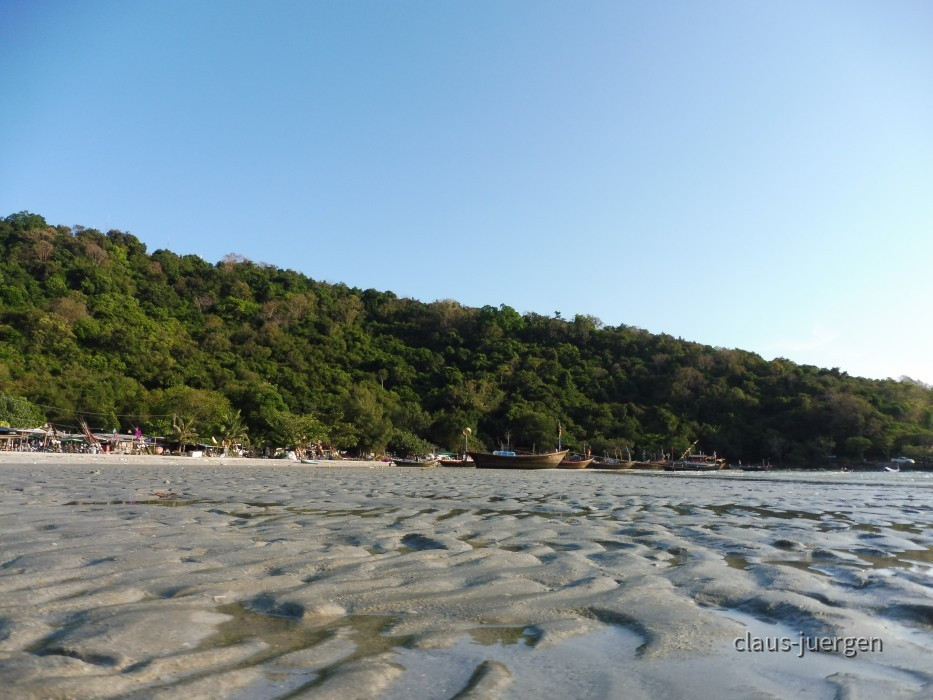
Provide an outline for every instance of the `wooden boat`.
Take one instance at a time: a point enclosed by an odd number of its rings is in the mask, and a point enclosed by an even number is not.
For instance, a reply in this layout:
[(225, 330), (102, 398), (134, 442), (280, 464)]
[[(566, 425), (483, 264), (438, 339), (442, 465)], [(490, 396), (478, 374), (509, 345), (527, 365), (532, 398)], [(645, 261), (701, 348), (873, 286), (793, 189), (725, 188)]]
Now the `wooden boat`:
[(698, 453), (691, 453), (691, 450), (695, 448), (699, 441), (698, 439), (691, 444), (689, 448), (682, 453), (679, 459), (671, 461), (662, 467), (667, 471), (718, 471), (726, 468), (726, 460), (723, 458), (718, 458), (715, 451), (713, 455), (707, 455), (702, 452)]
[(461, 467), (472, 468), (476, 466), (471, 460), (451, 459), (439, 459), (438, 461), (441, 466), (448, 467)]
[(709, 455), (695, 454), (691, 454), (686, 456), (679, 460), (671, 462), (663, 468), (668, 471), (717, 471), (725, 468), (726, 464), (725, 459)]
[(477, 468), (506, 469), (545, 469), (556, 468), (566, 456), (570, 450), (565, 450), (557, 452), (538, 454), (520, 454), (504, 451), (489, 453), (469, 452)]
[(576, 455), (571, 457), (566, 457), (558, 464), (559, 468), (566, 469), (585, 469), (595, 460), (592, 458), (584, 458)]
[(669, 463), (666, 461), (635, 461), (631, 468), (643, 470), (661, 470), (666, 468)]
[(438, 464), (438, 460), (434, 459), (422, 460), (415, 460), (393, 459), (392, 461), (396, 466), (407, 467), (433, 467)]
[(631, 460), (623, 460), (612, 459), (608, 460), (595, 461), (590, 468), (597, 469), (615, 470), (630, 469), (635, 468), (636, 462)]

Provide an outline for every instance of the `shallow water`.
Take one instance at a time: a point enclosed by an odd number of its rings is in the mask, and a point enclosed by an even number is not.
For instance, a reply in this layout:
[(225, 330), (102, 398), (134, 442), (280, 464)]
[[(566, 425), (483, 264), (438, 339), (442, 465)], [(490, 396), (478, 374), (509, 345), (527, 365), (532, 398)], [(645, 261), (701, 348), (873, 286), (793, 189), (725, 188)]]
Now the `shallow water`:
[[(933, 647), (933, 474), (794, 472), (641, 473), (635, 472), (358, 469), (109, 463), (99, 459), (92, 464), (0, 464), (0, 675), (22, 698), (55, 694), (112, 697), (136, 693), (272, 697), (350, 694), (364, 687), (383, 697), (451, 697), (468, 685), (493, 697), (674, 697), (703, 694), (745, 698), (753, 690), (788, 698), (804, 687), (809, 695), (830, 698), (860, 688), (881, 696), (925, 696), (933, 687), (927, 666)], [(884, 652), (848, 658), (838, 654), (739, 653), (733, 642), (747, 630), (795, 637), (875, 636), (884, 640)]]

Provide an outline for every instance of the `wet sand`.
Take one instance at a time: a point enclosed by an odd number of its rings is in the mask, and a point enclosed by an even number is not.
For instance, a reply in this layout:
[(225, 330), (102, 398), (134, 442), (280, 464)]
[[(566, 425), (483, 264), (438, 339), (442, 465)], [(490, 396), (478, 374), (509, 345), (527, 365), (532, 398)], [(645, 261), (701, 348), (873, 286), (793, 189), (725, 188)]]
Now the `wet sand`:
[[(229, 697), (542, 698), (777, 697), (930, 697), (933, 693), (933, 474), (742, 473), (684, 474), (558, 470), (515, 472), (449, 468), (401, 468), (375, 463), (301, 465), (282, 461), (1, 454), (0, 459), (0, 685), (15, 697)], [(884, 647), (848, 657), (842, 652), (744, 651), (748, 638), (876, 638)]]

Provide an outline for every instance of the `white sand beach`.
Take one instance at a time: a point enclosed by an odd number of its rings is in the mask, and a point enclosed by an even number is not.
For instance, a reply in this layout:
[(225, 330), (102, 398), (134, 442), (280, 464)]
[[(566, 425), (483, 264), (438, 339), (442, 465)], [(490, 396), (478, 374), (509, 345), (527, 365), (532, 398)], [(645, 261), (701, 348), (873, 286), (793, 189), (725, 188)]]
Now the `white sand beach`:
[[(933, 474), (721, 473), (714, 474), (399, 468), (382, 463), (323, 462), (310, 466), (287, 461), (0, 453), (0, 688), (16, 698), (308, 697), (319, 698), (636, 698), (933, 697)], [(772, 638), (836, 648), (822, 651), (748, 651), (750, 642)], [(846, 655), (842, 639), (880, 640), (881, 647)]]

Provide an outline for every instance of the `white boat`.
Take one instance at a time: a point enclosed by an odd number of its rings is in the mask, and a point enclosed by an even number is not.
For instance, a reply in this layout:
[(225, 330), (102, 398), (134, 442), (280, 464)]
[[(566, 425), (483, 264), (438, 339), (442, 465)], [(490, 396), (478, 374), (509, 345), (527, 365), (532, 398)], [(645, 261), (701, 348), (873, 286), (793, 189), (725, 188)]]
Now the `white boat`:
[(887, 472), (900, 472), (902, 467), (915, 464), (915, 460), (910, 458), (901, 456), (902, 457), (891, 458), (891, 464), (884, 467)]

